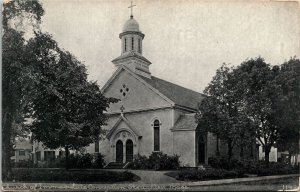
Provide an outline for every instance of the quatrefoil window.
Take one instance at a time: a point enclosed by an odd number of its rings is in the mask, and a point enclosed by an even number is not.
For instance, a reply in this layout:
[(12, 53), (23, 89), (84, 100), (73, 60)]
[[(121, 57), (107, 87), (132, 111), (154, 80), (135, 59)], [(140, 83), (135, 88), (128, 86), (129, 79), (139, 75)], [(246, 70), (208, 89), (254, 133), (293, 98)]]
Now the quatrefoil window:
[(128, 92), (129, 92), (129, 88), (124, 84), (123, 84), (120, 90), (120, 93), (125, 97)]

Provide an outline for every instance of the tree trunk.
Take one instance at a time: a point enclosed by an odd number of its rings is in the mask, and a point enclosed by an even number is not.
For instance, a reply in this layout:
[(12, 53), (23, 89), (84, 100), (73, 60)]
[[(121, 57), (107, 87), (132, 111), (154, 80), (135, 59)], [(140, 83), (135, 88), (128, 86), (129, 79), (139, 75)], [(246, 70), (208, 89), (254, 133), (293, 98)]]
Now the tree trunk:
[(233, 149), (232, 145), (232, 141), (231, 140), (227, 142), (228, 148), (228, 160), (231, 160), (232, 156), (232, 147)]
[(251, 142), (250, 147), (250, 157), (253, 158), (254, 157), (253, 148), (253, 142)]
[(69, 169), (68, 160), (69, 155), (69, 151), (68, 147), (65, 147), (65, 158), (66, 156), (65, 161), (65, 167), (67, 171)]
[(10, 161), (11, 153), (11, 134), (12, 128), (13, 118), (11, 113), (5, 110), (3, 115), (2, 138), (2, 151), (3, 158), (2, 156), (3, 179), (9, 180), (11, 176), (11, 159)]
[(219, 156), (220, 155), (219, 146), (219, 138), (217, 135), (216, 142), (216, 156)]
[(265, 152), (265, 161), (267, 168), (269, 165), (269, 154), (271, 150), (271, 149), (272, 148), (267, 145), (264, 146)]
[(243, 161), (244, 157), (244, 148), (243, 143), (240, 147), (240, 157)]

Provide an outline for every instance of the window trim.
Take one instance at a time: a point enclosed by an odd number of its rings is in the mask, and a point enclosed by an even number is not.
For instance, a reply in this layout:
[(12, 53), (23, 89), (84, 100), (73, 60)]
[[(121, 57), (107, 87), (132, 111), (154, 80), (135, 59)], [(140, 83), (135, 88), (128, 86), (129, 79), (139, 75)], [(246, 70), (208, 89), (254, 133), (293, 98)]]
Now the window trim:
[(141, 39), (139, 37), (138, 42), (138, 52), (141, 53)]
[[(161, 150), (161, 130), (160, 132), (161, 126), (161, 121), (159, 119), (155, 118), (152, 125), (153, 133), (153, 152), (160, 152)], [(155, 122), (158, 121), (158, 128), (157, 126), (158, 130), (158, 150), (155, 150)]]
[[(26, 156), (26, 154), (25, 150), (19, 150), (19, 154), (17, 155), (22, 156)], [(22, 153), (22, 154), (20, 153), (21, 151)], [(23, 154), (23, 153), (24, 153), (25, 154)]]

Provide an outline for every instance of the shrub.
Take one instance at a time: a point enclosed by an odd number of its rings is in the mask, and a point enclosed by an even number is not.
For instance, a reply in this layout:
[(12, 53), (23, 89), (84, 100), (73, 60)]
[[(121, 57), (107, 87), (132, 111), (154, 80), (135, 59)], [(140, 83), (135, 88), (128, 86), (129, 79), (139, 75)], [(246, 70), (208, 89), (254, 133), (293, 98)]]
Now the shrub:
[(239, 172), (243, 172), (251, 174), (256, 174), (260, 176), (273, 175), (285, 174), (289, 174), (298, 173), (298, 169), (288, 164), (277, 162), (271, 162), (269, 163), (269, 167), (267, 167), (264, 161), (259, 161), (252, 159), (246, 159), (243, 161), (233, 159), (229, 161), (224, 157), (211, 157), (213, 158), (209, 158), (209, 163), (211, 167), (218, 169), (234, 170), (238, 170)]
[(21, 168), (33, 168), (37, 166), (30, 160), (28, 160), (26, 161), (13, 162), (12, 167)]
[(103, 168), (105, 164), (104, 155), (100, 154), (102, 153), (98, 153), (94, 155), (93, 166), (93, 168)]
[(150, 165), (149, 164), (149, 159), (145, 156), (139, 155), (139, 154), (135, 156), (133, 162), (131, 163), (130, 164), (128, 167), (134, 169), (149, 169)]
[(284, 163), (270, 162), (268, 167), (263, 163), (261, 163), (259, 167), (256, 169), (255, 173), (259, 176), (276, 175), (290, 174), (294, 174), (299, 173), (299, 167), (296, 166), (294, 167), (290, 165)]
[(130, 165), (129, 167), (135, 169), (146, 169), (165, 170), (177, 169), (180, 167), (179, 156), (176, 155), (170, 156), (161, 152), (154, 152), (148, 157), (139, 155), (135, 156), (134, 160)]
[(229, 171), (224, 169), (209, 169), (207, 170), (184, 170), (177, 173), (176, 179), (184, 181), (192, 181), (207, 180), (222, 179), (233, 178), (244, 177), (243, 173), (237, 170), (233, 170)]
[(73, 168), (92, 168), (93, 160), (94, 156), (88, 153), (86, 154), (78, 155), (77, 157), (76, 167)]
[(219, 157), (211, 157), (208, 159), (208, 163), (211, 167), (219, 169), (224, 169), (228, 170), (235, 169), (239, 169), (243, 167), (243, 162), (239, 160), (235, 159), (228, 160), (228, 158), (226, 157), (222, 157), (223, 156)]
[[(69, 155), (68, 164), (69, 168), (83, 169), (86, 168), (103, 168), (105, 164), (104, 156), (100, 153), (94, 154), (90, 154), (86, 153), (88, 154), (71, 154)], [(39, 167), (44, 168), (64, 168), (65, 166), (65, 157), (57, 157), (57, 158), (51, 161), (39, 161), (39, 163), (35, 165), (32, 161), (28, 161), (24, 162), (14, 163), (14, 167), (27, 168)]]
[[(69, 157), (68, 162), (69, 168), (76, 168), (80, 169), (87, 168), (103, 168), (105, 164), (104, 157), (101, 153), (93, 154), (85, 153), (87, 154), (70, 154)], [(62, 159), (60, 162), (64, 163), (65, 162), (65, 158), (62, 158)]]

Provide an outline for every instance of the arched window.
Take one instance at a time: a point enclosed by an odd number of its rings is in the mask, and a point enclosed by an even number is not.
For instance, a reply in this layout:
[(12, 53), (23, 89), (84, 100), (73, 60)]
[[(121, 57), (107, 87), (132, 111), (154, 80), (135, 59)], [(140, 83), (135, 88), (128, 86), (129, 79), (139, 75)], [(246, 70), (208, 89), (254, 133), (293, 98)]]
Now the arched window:
[(134, 38), (132, 36), (132, 50), (134, 50)]
[(159, 120), (155, 120), (153, 125), (154, 131), (154, 151), (160, 151), (160, 124)]
[(124, 49), (126, 53), (127, 47), (127, 39), (125, 37), (124, 45)]
[(141, 53), (141, 39), (138, 39), (138, 52)]

